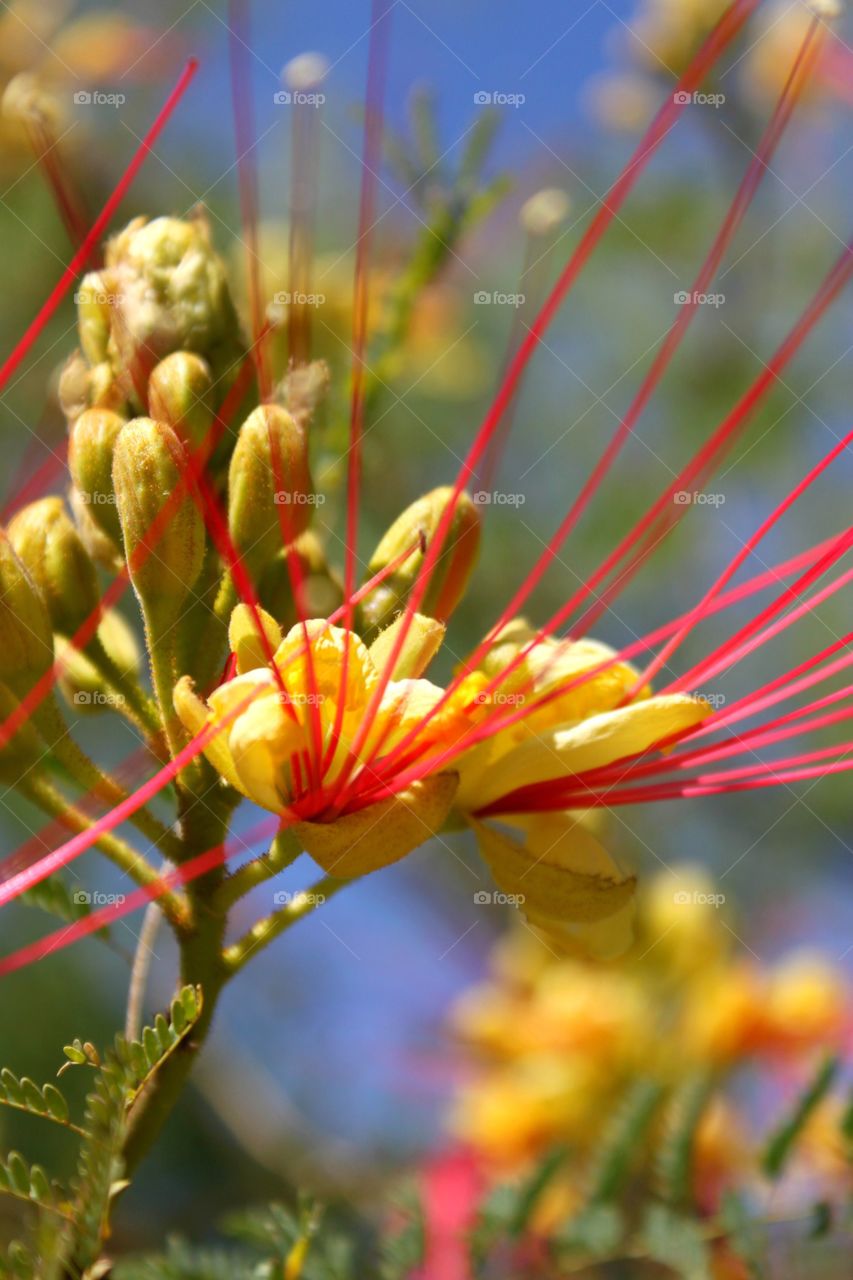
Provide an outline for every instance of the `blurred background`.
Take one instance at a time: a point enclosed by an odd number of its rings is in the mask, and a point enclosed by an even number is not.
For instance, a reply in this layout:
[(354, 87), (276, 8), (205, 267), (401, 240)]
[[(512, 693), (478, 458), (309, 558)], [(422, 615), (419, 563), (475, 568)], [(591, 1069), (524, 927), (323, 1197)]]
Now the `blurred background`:
[[(434, 102), (436, 164), (426, 180), (410, 182), (390, 151), (380, 184), (373, 284), (378, 308), (422, 236), (431, 198), (450, 186), (477, 118), (495, 108), (497, 129), (485, 168), (486, 181), (508, 177), (507, 192), (458, 243), (413, 316), (409, 340), (370, 400), (361, 550), (365, 556), (397, 511), (432, 485), (451, 481), (511, 350), (719, 6), (623, 0), (517, 5), (507, 0), (399, 0), (393, 7), (385, 121), (404, 158), (413, 154), (412, 103)], [(462, 834), (356, 885), (265, 953), (227, 997), (195, 1087), (118, 1218), (122, 1244), (150, 1244), (172, 1225), (201, 1234), (220, 1209), (280, 1194), (295, 1182), (359, 1197), (394, 1170), (442, 1148), (464, 1057), (449, 1026), (451, 1007), (487, 970), (492, 949), (510, 923), (502, 907), (475, 902), (488, 880)], [(488, 505), (481, 565), (451, 633), (446, 669), (482, 635), (542, 548), (625, 410), (727, 210), (803, 34), (803, 5), (768, 3), (716, 70), (708, 90), (723, 100), (690, 104), (583, 273), (525, 379), (502, 461), (488, 489), (511, 498)], [(544, 620), (626, 531), (749, 385), (804, 308), (850, 235), (850, 24), (847, 18), (791, 125), (712, 287), (723, 300), (703, 307), (613, 474), (531, 602), (529, 616)], [(201, 60), (201, 72), (114, 220), (208, 208), (215, 241), (245, 295), (225, 6), (215, 3), (92, 6), (18, 1), (0, 13), (0, 76), (34, 70), (50, 88), (60, 155), (92, 220), (190, 52)], [(853, 831), (846, 774), (814, 785), (617, 811), (610, 824), (613, 851), (644, 878), (668, 874), (685, 861), (703, 864), (740, 951), (762, 965), (807, 946), (845, 975), (853, 957)], [(339, 392), (317, 429), (315, 478), (333, 497), (318, 513), (333, 554), (340, 549), (341, 464), (369, 16), (367, 3), (251, 3), (251, 84), (262, 217), (260, 258), (266, 296), (287, 288), (287, 227), (293, 163), (293, 106), (280, 101), (282, 65), (308, 50), (326, 57), (325, 100), (309, 131), (318, 177), (315, 352), (329, 359)], [(645, 570), (597, 623), (596, 636), (618, 646), (694, 604), (760, 521), (849, 426), (851, 296), (842, 296), (789, 367), (710, 487), (719, 499), (695, 506)], [(0, 991), (0, 1058), (21, 1074), (50, 1079), (62, 1044), (77, 1036), (99, 1042), (120, 1025), (138, 916), (115, 925), (109, 947), (93, 939), (5, 980)], [(7, 116), (0, 145), (3, 300), (0, 341), (5, 356), (54, 284), (73, 249), (22, 126)], [(55, 397), (57, 371), (74, 346), (74, 308), (69, 297), (1, 398), (4, 520), (65, 432)], [(849, 515), (853, 463), (847, 455), (773, 532), (750, 567), (756, 573), (837, 531)], [(712, 692), (732, 699), (847, 631), (849, 595), (843, 594), (736, 669)], [(5, 795), (0, 810), (3, 851), (14, 851), (38, 824), (36, 816)], [(735, 610), (708, 624), (683, 647), (685, 668), (752, 614)], [(105, 716), (74, 729), (104, 759), (134, 746)], [(544, 187), (566, 193), (546, 229), (531, 229), (525, 202)], [(168, 998), (175, 959), (160, 935), (149, 1004)], [(40, 933), (45, 925), (22, 909), (5, 915), (4, 949)], [(81, 883), (104, 892), (117, 889), (101, 866), (78, 866)], [(243, 904), (242, 926), (271, 908), (272, 887)], [(33, 1159), (64, 1159), (40, 1132), (26, 1135)], [(306, 858), (287, 873), (286, 888), (300, 888), (313, 876)], [(3, 1146), (22, 1143), (20, 1124), (0, 1116)], [(121, 102), (76, 101), (97, 91)]]

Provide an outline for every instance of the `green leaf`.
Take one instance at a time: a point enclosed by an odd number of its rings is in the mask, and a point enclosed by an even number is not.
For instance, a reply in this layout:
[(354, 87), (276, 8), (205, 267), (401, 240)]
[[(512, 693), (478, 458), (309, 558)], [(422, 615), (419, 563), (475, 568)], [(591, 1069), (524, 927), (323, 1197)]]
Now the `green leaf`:
[(651, 1260), (665, 1265), (684, 1280), (711, 1280), (709, 1249), (702, 1235), (699, 1223), (676, 1213), (665, 1205), (653, 1204), (647, 1209), (639, 1236), (640, 1245)]
[(614, 1199), (622, 1187), (638, 1155), (663, 1095), (663, 1088), (657, 1081), (639, 1079), (630, 1090), (610, 1121), (591, 1173), (588, 1200), (590, 1204), (602, 1203)]
[(559, 1244), (573, 1253), (578, 1253), (593, 1259), (599, 1259), (615, 1253), (625, 1237), (626, 1227), (624, 1215), (616, 1205), (601, 1203), (589, 1205), (576, 1216), (559, 1235)]
[(670, 1103), (665, 1123), (665, 1133), (656, 1161), (657, 1179), (661, 1195), (665, 1201), (674, 1207), (686, 1207), (691, 1199), (692, 1164), (696, 1133), (713, 1091), (713, 1078), (708, 1072), (701, 1072), (681, 1085)]
[(822, 1062), (811, 1082), (799, 1096), (790, 1114), (768, 1140), (763, 1153), (761, 1163), (763, 1170), (768, 1177), (775, 1180), (781, 1176), (788, 1160), (808, 1120), (830, 1089), (838, 1073), (839, 1059), (831, 1055)]

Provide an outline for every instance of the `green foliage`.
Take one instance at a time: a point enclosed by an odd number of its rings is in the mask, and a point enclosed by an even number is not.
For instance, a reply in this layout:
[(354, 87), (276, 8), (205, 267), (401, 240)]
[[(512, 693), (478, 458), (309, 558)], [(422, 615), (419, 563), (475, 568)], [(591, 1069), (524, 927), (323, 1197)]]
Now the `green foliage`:
[(645, 1255), (652, 1260), (663, 1264), (684, 1280), (711, 1280), (709, 1252), (700, 1223), (661, 1204), (652, 1204), (647, 1209), (640, 1232), (639, 1241)]
[(675, 1208), (684, 1207), (691, 1199), (692, 1160), (697, 1130), (713, 1090), (713, 1081), (708, 1073), (703, 1072), (692, 1078), (687, 1079), (677, 1091), (669, 1106), (665, 1124), (665, 1133), (657, 1158), (657, 1178), (662, 1198)]
[(798, 1098), (790, 1114), (770, 1137), (762, 1158), (762, 1167), (765, 1174), (775, 1180), (781, 1176), (794, 1147), (806, 1124), (818, 1105), (828, 1093), (838, 1073), (839, 1060), (830, 1056), (821, 1063), (811, 1082)]
[(131, 1120), (133, 1103), (196, 1023), (202, 1011), (202, 990), (185, 986), (172, 1005), (169, 1018), (158, 1014), (153, 1026), (145, 1028), (138, 1042), (117, 1036), (112, 1047), (102, 1056), (91, 1043), (77, 1040), (64, 1048), (66, 1061), (60, 1072), (82, 1065), (94, 1069), (94, 1083), (86, 1098), (82, 1122), (73, 1123), (65, 1096), (53, 1083), (40, 1087), (27, 1078), (20, 1079), (7, 1069), (0, 1072), (0, 1104), (61, 1124), (80, 1138), (75, 1177), (68, 1192), (52, 1181), (39, 1165), (30, 1165), (16, 1152), (11, 1152), (0, 1166), (0, 1192), (30, 1203), (37, 1210), (29, 1248), (15, 1241), (0, 1264), (0, 1278), (38, 1276), (40, 1280), (63, 1280), (67, 1276), (89, 1276), (100, 1260), (114, 1200), (126, 1186), (121, 1153)]
[(635, 1162), (663, 1095), (663, 1089), (656, 1081), (639, 1079), (631, 1089), (612, 1119), (593, 1164), (589, 1181), (589, 1204), (599, 1204), (612, 1200), (623, 1186)]

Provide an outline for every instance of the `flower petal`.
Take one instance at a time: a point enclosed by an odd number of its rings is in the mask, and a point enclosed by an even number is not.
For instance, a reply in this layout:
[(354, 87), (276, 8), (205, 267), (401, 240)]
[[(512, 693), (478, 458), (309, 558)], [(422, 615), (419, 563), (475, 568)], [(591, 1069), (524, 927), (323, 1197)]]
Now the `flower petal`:
[(325, 872), (338, 878), (354, 878), (392, 864), (425, 842), (441, 828), (451, 807), (458, 780), (454, 773), (443, 773), (417, 783), (404, 792), (351, 814), (345, 814), (332, 823), (310, 822), (298, 823), (292, 828), (296, 837)]
[(642, 753), (703, 721), (713, 710), (706, 702), (688, 695), (674, 694), (658, 696), (585, 719), (570, 726), (555, 729), (528, 740), (500, 759), (478, 781), (477, 787), (463, 786), (458, 802), (466, 809), (476, 810), (519, 788), (541, 782), (578, 775)]
[(505, 893), (519, 898), (522, 911), (532, 922), (550, 929), (558, 929), (567, 924), (597, 922), (613, 916), (633, 899), (636, 878), (623, 876), (609, 854), (582, 824), (566, 815), (551, 815), (545, 820), (532, 824), (522, 844), (488, 824), (472, 820), (481, 853), (491, 870), (496, 882)]

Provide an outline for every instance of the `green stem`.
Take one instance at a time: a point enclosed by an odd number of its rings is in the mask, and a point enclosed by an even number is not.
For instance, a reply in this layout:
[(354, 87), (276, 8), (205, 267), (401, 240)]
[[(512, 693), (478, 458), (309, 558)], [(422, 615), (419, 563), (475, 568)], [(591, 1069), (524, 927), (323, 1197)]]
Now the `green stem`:
[[(91, 792), (110, 807), (120, 804), (128, 798), (128, 793), (108, 774), (95, 764), (70, 735), (70, 731), (56, 705), (47, 699), (37, 714), (38, 724), (53, 757), (74, 783), (85, 792)], [(172, 858), (180, 851), (180, 844), (174, 833), (142, 805), (128, 819), (153, 845)]]
[(132, 676), (122, 670), (109, 655), (99, 637), (95, 635), (86, 647), (85, 654), (107, 684), (120, 699), (120, 708), (147, 737), (156, 743), (161, 735), (161, 727), (155, 704)]
[(309, 890), (293, 895), (287, 905), (260, 920), (245, 934), (224, 952), (223, 958), (229, 977), (245, 966), (249, 959), (297, 922), (311, 914), (352, 881), (326, 876), (315, 883)]
[(290, 829), (284, 829), (277, 834), (267, 853), (243, 865), (226, 878), (218, 891), (216, 902), (217, 907), (226, 910), (257, 886), (274, 877), (291, 865), (302, 852), (301, 846)]
[[(180, 937), (181, 955), (179, 988), (187, 984), (200, 985), (203, 993), (203, 1010), (191, 1036), (184, 1039), (135, 1102), (131, 1112), (128, 1136), (123, 1154), (126, 1172), (130, 1176), (156, 1139), (179, 1098), (209, 1031), (219, 997), (229, 975), (221, 956), (227, 918), (226, 913), (215, 908), (216, 895), (225, 877), (224, 868), (216, 867), (188, 885), (186, 891), (191, 913), (190, 925)], [(221, 843), (226, 839), (230, 806), (221, 800), (209, 805), (192, 805), (182, 821), (185, 859)]]
[[(188, 923), (188, 905), (183, 896), (170, 890), (160, 893), (162, 876), (135, 848), (111, 833), (103, 833), (94, 845), (141, 888), (157, 888), (161, 909), (174, 928), (180, 929)], [(45, 779), (31, 776), (18, 785), (21, 793), (76, 834), (88, 831), (94, 826), (92, 820), (72, 804)]]

